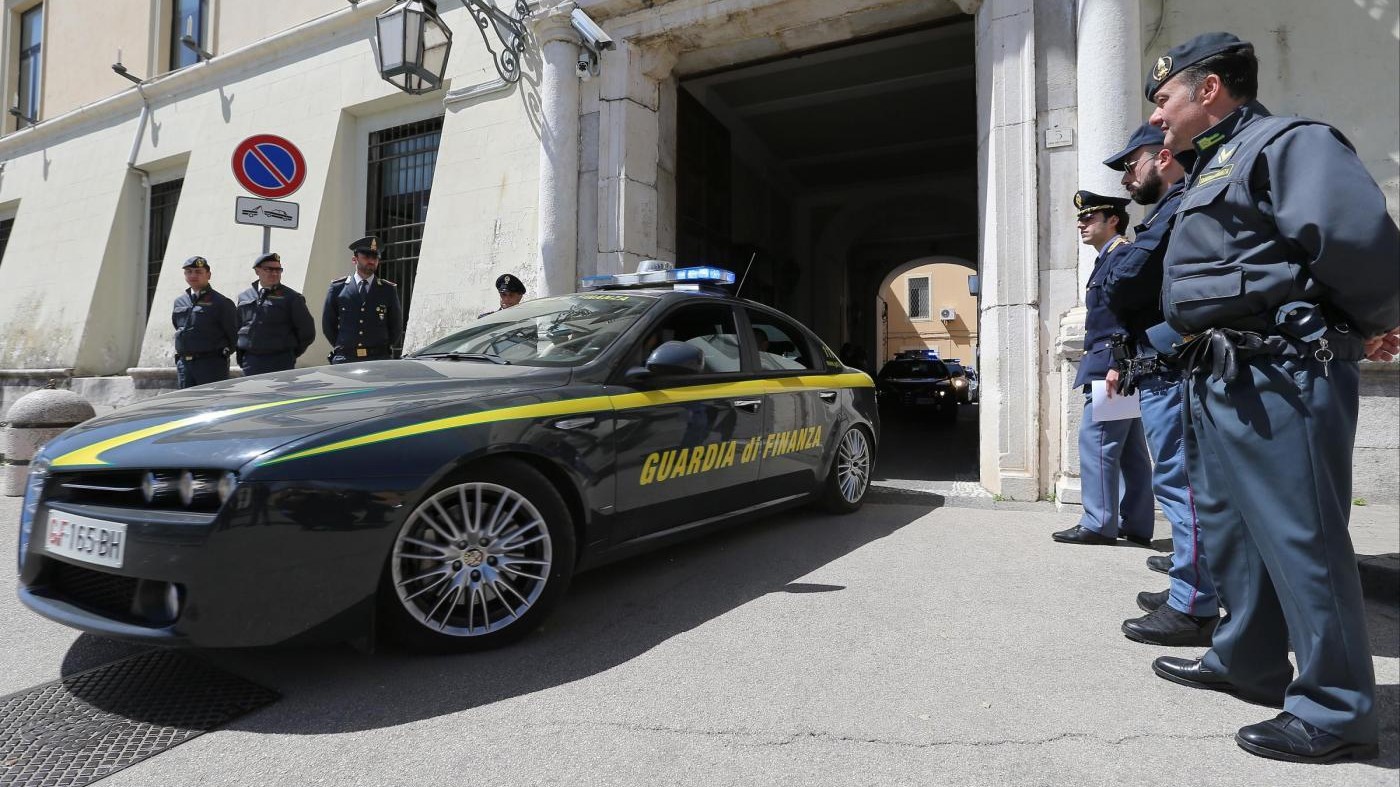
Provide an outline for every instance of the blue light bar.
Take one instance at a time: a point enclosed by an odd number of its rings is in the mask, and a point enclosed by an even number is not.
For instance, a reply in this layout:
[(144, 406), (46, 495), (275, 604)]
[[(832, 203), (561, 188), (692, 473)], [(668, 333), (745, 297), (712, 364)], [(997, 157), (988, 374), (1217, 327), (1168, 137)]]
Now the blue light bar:
[(733, 284), (736, 279), (734, 272), (710, 266), (693, 267), (667, 270), (659, 270), (628, 274), (598, 275), (586, 277), (580, 280), (580, 289), (596, 289), (606, 287), (627, 287), (650, 286), (680, 283), (688, 283)]

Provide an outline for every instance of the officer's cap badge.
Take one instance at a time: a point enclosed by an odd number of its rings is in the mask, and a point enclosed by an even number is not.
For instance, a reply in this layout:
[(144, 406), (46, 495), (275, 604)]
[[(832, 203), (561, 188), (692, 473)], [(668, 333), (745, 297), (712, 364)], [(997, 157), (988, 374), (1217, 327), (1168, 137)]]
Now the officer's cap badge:
[(377, 238), (371, 238), (369, 248), (373, 251), (378, 251), (377, 242)]
[(1170, 73), (1173, 63), (1171, 56), (1167, 55), (1163, 55), (1157, 60), (1152, 72), (1152, 75), (1155, 80), (1160, 81)]
[(1074, 203), (1076, 208), (1083, 208), (1083, 200), (1082, 193), (1076, 193), (1074, 196)]

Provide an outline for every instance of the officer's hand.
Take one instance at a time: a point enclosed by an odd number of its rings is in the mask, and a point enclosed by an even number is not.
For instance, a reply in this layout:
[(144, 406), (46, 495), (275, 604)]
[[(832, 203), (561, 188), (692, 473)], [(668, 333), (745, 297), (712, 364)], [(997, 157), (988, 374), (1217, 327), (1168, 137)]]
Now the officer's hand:
[(1112, 399), (1119, 387), (1120, 375), (1118, 369), (1114, 368), (1110, 368), (1107, 373), (1105, 380), (1107, 397)]
[(1400, 326), (1385, 333), (1367, 340), (1365, 344), (1365, 358), (1372, 361), (1383, 362), (1390, 362), (1400, 355)]

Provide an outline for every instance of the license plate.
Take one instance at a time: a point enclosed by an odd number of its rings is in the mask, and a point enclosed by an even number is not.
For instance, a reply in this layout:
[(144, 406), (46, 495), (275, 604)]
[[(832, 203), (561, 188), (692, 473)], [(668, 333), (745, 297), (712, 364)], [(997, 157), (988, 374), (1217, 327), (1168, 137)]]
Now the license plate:
[(84, 562), (116, 568), (122, 568), (126, 544), (126, 524), (104, 521), (62, 512), (49, 512), (45, 548), (48, 552)]

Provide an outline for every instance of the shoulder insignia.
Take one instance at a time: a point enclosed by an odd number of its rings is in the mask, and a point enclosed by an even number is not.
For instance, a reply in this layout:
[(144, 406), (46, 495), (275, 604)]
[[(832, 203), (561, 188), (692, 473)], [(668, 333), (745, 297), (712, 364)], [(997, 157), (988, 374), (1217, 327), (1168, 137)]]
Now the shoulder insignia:
[(394, 282), (386, 279), (381, 278), (378, 280), (391, 287), (395, 287), (398, 285)]
[(344, 276), (339, 278), (335, 279), (330, 282), (331, 285), (342, 284), (348, 281), (349, 276)]

